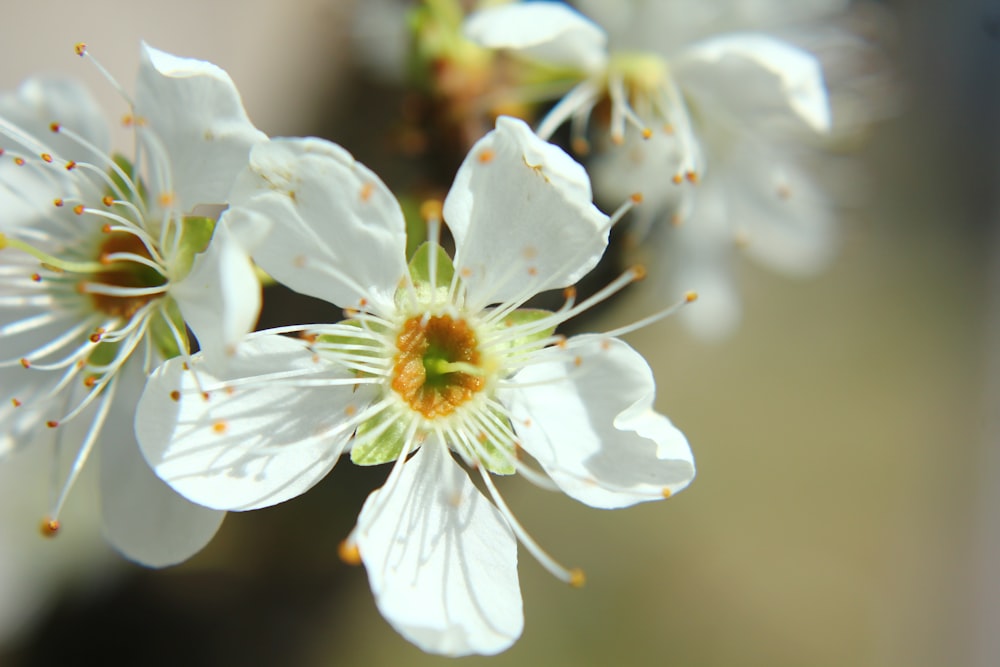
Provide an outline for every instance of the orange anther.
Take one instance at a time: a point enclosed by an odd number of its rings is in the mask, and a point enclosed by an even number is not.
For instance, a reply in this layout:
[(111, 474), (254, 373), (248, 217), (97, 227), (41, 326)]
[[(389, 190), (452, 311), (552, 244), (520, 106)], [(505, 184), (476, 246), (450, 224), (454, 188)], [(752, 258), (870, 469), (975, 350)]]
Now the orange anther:
[(173, 401), (178, 402), (180, 399), (181, 395), (179, 391), (178, 390), (174, 390), (170, 392), (170, 397)]
[(78, 215), (80, 215), (84, 212), (85, 208), (83, 204), (79, 204), (73, 208), (74, 213)]
[(83, 42), (79, 42), (74, 45), (74, 49), (75, 53), (79, 56), (83, 56), (86, 52), (87, 45)]
[(54, 206), (58, 207), (62, 207), (64, 204), (64, 200), (61, 198), (57, 198), (53, 200), (53, 202)]
[(58, 520), (50, 518), (46, 518), (41, 523), (39, 528), (41, 534), (45, 537), (54, 537), (59, 531), (61, 526)]
[(58, 133), (61, 129), (61, 128), (60, 124), (56, 122), (52, 122), (49, 127), (51, 132)]
[(356, 566), (362, 563), (361, 555), (356, 543), (348, 539), (341, 541), (338, 547), (338, 555), (345, 564)]
[(52, 163), (53, 159), (52, 155), (48, 153), (41, 153), (40, 155), (41, 159), (47, 163)]
[(55, 420), (48, 420), (45, 425), (49, 428), (55, 428), (59, 426), (59, 422)]
[(77, 165), (76, 161), (71, 160), (66, 163), (65, 168), (68, 171), (73, 170)]
[(102, 202), (105, 206), (109, 207), (113, 205), (114, 201), (115, 201), (113, 197), (109, 195), (107, 195), (102, 198)]
[(480, 163), (485, 164), (491, 162), (495, 157), (495, 152), (491, 149), (488, 148), (483, 150), (478, 154), (477, 158)]

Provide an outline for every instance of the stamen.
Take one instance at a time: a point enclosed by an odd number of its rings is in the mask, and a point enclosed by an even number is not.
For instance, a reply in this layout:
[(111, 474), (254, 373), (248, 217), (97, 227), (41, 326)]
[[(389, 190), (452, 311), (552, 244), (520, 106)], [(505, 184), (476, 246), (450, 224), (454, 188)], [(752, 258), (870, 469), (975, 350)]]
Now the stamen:
[(578, 568), (567, 568), (556, 561), (539, 546), (518, 521), (500, 495), (496, 488), (489, 472), (480, 466), (479, 470), (480, 475), (495, 505), (507, 521), (518, 540), (536, 559), (540, 564), (554, 576), (562, 581), (575, 587), (581, 587), (586, 580), (583, 571)]
[(99, 262), (75, 262), (59, 258), (49, 254), (16, 238), (12, 238), (0, 232), (0, 250), (10, 247), (20, 250), (38, 259), (46, 266), (53, 267), (62, 272), (82, 273), (86, 274), (98, 272), (103, 268)]
[(658, 312), (641, 319), (631, 324), (605, 332), (604, 335), (610, 337), (619, 337), (650, 325), (656, 322), (672, 315), (685, 306), (696, 301), (698, 297), (697, 293), (693, 291), (687, 292), (682, 300)]

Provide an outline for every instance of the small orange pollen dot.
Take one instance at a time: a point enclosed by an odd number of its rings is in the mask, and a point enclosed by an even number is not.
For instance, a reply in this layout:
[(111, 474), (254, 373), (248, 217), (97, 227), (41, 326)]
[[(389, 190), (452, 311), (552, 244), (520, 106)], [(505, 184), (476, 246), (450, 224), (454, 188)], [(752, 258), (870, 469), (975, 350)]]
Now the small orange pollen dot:
[(201, 395), (202, 399), (207, 402), (210, 398), (210, 394), (206, 391), (205, 391), (201, 393)]
[(643, 280), (647, 276), (647, 272), (646, 268), (642, 265), (635, 265), (631, 270), (633, 274), (633, 281), (639, 281)]
[(31, 276), (31, 280), (35, 282), (40, 282), (41, 278), (40, 274), (34, 272)]
[(577, 295), (577, 291), (574, 285), (564, 288), (563, 293), (565, 300), (571, 300), (575, 299)]
[(523, 421), (524, 426), (529, 428), (531, 427), (533, 423), (531, 419), (529, 418)]
[(586, 582), (586, 577), (584, 571), (578, 568), (574, 568), (570, 573), (569, 585), (575, 588), (580, 588), (584, 586)]
[(61, 129), (61, 128), (60, 124), (56, 122), (52, 122), (49, 127), (50, 131), (54, 133), (58, 133)]
[(574, 152), (582, 156), (587, 155), (590, 151), (590, 144), (584, 137), (576, 137), (571, 142), (571, 147)]
[(574, 364), (577, 368), (578, 367), (582, 366), (583, 361), (582, 357), (578, 356), (577, 355), (574, 359)]
[(62, 207), (64, 204), (64, 200), (61, 198), (57, 198), (53, 200), (53, 205), (57, 207)]
[(460, 272), (460, 275), (464, 278), (468, 279), (469, 278), (473, 275), (473, 271), (469, 268), (467, 267), (463, 267)]
[(179, 402), (181, 395), (179, 391), (178, 390), (174, 390), (170, 392), (170, 398), (175, 402)]
[(300, 333), (300, 338), (311, 344), (315, 344), (319, 337), (317, 333), (307, 332), (304, 331)]
[(359, 306), (363, 308), (367, 306), (369, 302), (366, 298), (361, 298), (359, 301)]
[(25, 368), (30, 368), (31, 364), (29, 360), (26, 358), (21, 358), (20, 361), (21, 365)]
[(428, 199), (423, 202), (420, 207), (420, 216), (426, 221), (436, 220), (439, 221), (442, 219), (442, 204), (440, 200), (434, 199)]
[(97, 377), (92, 375), (84, 378), (83, 383), (85, 387), (89, 388), (93, 388), (97, 381)]
[(611, 344), (609, 340), (606, 339), (601, 341), (600, 346), (602, 350), (606, 351), (610, 349), (611, 348)]
[(664, 499), (669, 499), (672, 495), (672, 493), (670, 489), (666, 487), (665, 486), (662, 490), (662, 495)]
[(611, 141), (616, 145), (622, 145), (624, 142), (624, 136), (619, 133), (615, 133), (611, 135)]
[(39, 529), (43, 537), (54, 537), (59, 532), (61, 525), (57, 519), (47, 518), (41, 522)]
[(16, 398), (12, 398), (12, 401), (13, 407), (17, 408), (22, 406), (23, 405), (22, 401), (21, 401)]
[(65, 168), (68, 172), (74, 169), (77, 165), (77, 163), (73, 160), (71, 160), (66, 163)]
[(84, 42), (79, 42), (74, 45), (74, 49), (75, 53), (79, 56), (83, 56), (86, 52), (87, 46)]
[(671, 179), (674, 184), (680, 185), (683, 181), (683, 176), (680, 174), (675, 174)]
[(107, 195), (102, 198), (102, 202), (105, 206), (109, 207), (113, 205), (114, 201), (113, 197), (109, 195)]
[(41, 159), (47, 163), (51, 163), (53, 162), (53, 158), (51, 154), (47, 153), (41, 153), (40, 155)]
[(356, 544), (348, 539), (341, 541), (338, 547), (338, 554), (340, 558), (345, 564), (353, 566), (360, 565), (362, 561), (360, 552)]
[(538, 275), (538, 272), (537, 267), (532, 266), (528, 268), (528, 274), (533, 277)]
[(122, 116), (121, 122), (124, 127), (129, 127), (133, 125), (134, 121), (134, 117), (130, 114), (126, 114)]
[(653, 136), (653, 132), (652, 129), (648, 128), (643, 128), (642, 132), (642, 136), (643, 138), (648, 140), (649, 139)]
[(73, 208), (73, 212), (78, 215), (80, 215), (84, 212), (85, 208), (83, 204), (78, 204)]
[(55, 428), (59, 426), (59, 422), (55, 420), (48, 420), (45, 425), (49, 428)]
[(360, 197), (363, 202), (368, 202), (371, 198), (374, 191), (374, 185), (371, 181), (363, 183), (360, 193)]
[(690, 183), (695, 184), (699, 183), (699, 175), (694, 171), (690, 170), (686, 172), (685, 177)]
[(629, 196), (632, 202), (632, 203), (637, 205), (643, 202), (643, 194), (640, 192), (636, 192)]
[(224, 433), (227, 429), (227, 423), (224, 421), (219, 421), (213, 424), (212, 428), (215, 433), (220, 434)]
[(357, 413), (357, 408), (354, 404), (349, 404), (345, 409), (345, 414), (350, 417)]
[(89, 336), (89, 340), (93, 343), (97, 343), (101, 341), (103, 335), (99, 332), (94, 332)]
[(479, 153), (477, 157), (479, 162), (485, 164), (491, 162), (495, 156), (495, 152), (491, 149), (486, 148)]
[(159, 195), (158, 200), (160, 205), (164, 207), (169, 207), (174, 204), (176, 199), (174, 194), (171, 192), (164, 192)]
[(18, 166), (22, 166), (25, 164), (25, 160), (23, 158), (19, 157), (15, 157), (14, 159), (14, 163)]
[(111, 233), (112, 229), (110, 223), (106, 223), (102, 226), (101, 231), (104, 233)]
[(696, 301), (698, 298), (698, 293), (694, 291), (689, 291), (685, 293), (685, 302), (690, 303)]

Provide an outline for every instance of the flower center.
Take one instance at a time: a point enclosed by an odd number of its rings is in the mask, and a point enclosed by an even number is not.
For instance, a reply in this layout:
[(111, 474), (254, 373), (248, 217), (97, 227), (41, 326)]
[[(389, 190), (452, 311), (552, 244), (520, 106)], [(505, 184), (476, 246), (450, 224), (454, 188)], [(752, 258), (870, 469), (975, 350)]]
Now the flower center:
[(397, 338), (398, 353), (393, 370), (392, 388), (416, 411), (429, 419), (448, 415), (484, 388), (486, 381), (479, 365), (480, 357), (476, 336), (465, 320), (456, 320), (448, 315), (425, 318), (421, 316), (413, 317), (405, 322)]
[[(167, 281), (158, 271), (140, 261), (129, 260), (128, 255), (147, 260), (152, 259), (146, 247), (138, 237), (130, 233), (118, 232), (110, 234), (100, 247), (98, 258), (102, 264), (107, 264), (108, 268), (93, 274), (89, 282), (102, 286), (101, 290), (87, 289), (96, 309), (113, 317), (130, 318), (142, 307), (164, 293), (163, 287)], [(147, 289), (151, 292), (147, 294), (140, 293)]]

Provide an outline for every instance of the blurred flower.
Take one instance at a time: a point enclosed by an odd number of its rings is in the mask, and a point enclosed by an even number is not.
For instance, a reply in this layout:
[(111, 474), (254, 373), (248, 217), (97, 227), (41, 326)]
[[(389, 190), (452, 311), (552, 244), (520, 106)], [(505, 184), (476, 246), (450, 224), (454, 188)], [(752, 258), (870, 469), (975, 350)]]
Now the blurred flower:
[[(186, 502), (158, 479), (143, 460), (130, 429), (143, 377), (162, 359), (190, 353), (185, 326), (193, 330), (206, 354), (218, 359), (254, 325), (261, 299), (250, 259), (221, 222), (189, 214), (195, 205), (223, 202), (253, 143), (264, 139), (247, 118), (234, 85), (226, 73), (207, 62), (179, 58), (144, 45), (135, 100), (125, 121), (135, 132), (135, 160), (108, 153), (108, 126), (86, 89), (70, 80), (32, 79), (0, 100), (0, 140), (4, 141), (0, 166), (0, 249), (4, 249), (0, 271), (0, 374), (2, 390), (0, 454), (43, 440), (48, 426), (57, 452), (71, 447), (76, 458), (44, 524), (50, 534), (59, 530), (59, 515), (73, 483), (95, 446), (101, 447), (101, 506), (105, 535), (123, 554), (143, 564), (161, 566), (187, 559), (214, 535), (224, 515)], [(88, 56), (82, 43), (76, 52)]]
[[(732, 256), (738, 247), (770, 267), (795, 275), (823, 269), (836, 250), (835, 207), (802, 165), (821, 137), (835, 129), (821, 60), (789, 40), (754, 30), (803, 20), (843, 6), (843, 2), (807, 2), (788, 10), (786, 3), (678, 2), (585, 3), (617, 27), (617, 48), (607, 49), (608, 36), (601, 27), (559, 2), (522, 2), (475, 12), (466, 20), (465, 33), (480, 45), (576, 71), (576, 82), (538, 125), (539, 136), (550, 137), (560, 125), (570, 121), (571, 144), (579, 152), (589, 152), (588, 119), (607, 100), (610, 104), (610, 141), (600, 134), (592, 171), (599, 196), (612, 202), (641, 191), (647, 204), (632, 220), (631, 241), (644, 241), (656, 224), (669, 221), (680, 230), (657, 230), (651, 284), (677, 283), (696, 288), (704, 297), (700, 306), (683, 314), (698, 334), (713, 338), (730, 332), (739, 319), (739, 301), (732, 278)], [(828, 31), (804, 42), (826, 53), (841, 82), (847, 69), (862, 77), (857, 64), (846, 67), (853, 44), (845, 33)], [(865, 122), (857, 104), (841, 106), (848, 121), (839, 123), (838, 133)]]
[[(405, 223), (397, 202), (378, 178), (339, 147), (319, 140), (277, 140), (253, 149), (250, 165), (233, 192), (232, 225), (253, 230), (256, 260), (280, 283), (347, 308), (349, 319), (336, 325), (289, 327), (249, 335), (224, 373), (174, 358), (154, 373), (140, 401), (137, 429), (143, 451), (160, 476), (191, 500), (219, 509), (248, 511), (298, 496), (326, 475), (346, 449), (360, 466), (396, 461), (384, 486), (370, 495), (342, 552), (346, 559), (364, 561), (379, 610), (400, 633), (424, 650), (451, 655), (502, 652), (516, 640), (524, 626), (515, 557), (517, 540), (558, 578), (578, 586), (583, 573), (558, 564), (526, 533), (500, 496), (490, 474), (518, 474), (598, 508), (616, 508), (665, 498), (687, 486), (695, 472), (687, 440), (666, 418), (652, 410), (655, 387), (647, 362), (615, 335), (628, 330), (566, 338), (554, 334), (555, 327), (632, 283), (642, 273), (634, 268), (580, 304), (568, 288), (564, 307), (555, 312), (519, 308), (537, 292), (571, 286), (596, 265), (605, 249), (612, 220), (594, 208), (586, 172), (561, 150), (538, 139), (522, 121), (504, 117), (468, 154), (442, 207), (456, 244), (454, 263), (438, 243), (442, 210), (438, 203), (424, 205), (430, 239), (407, 265)], [(492, 503), (482, 496), (459, 462), (480, 479)], [(301, 340), (278, 334), (303, 333)]]

